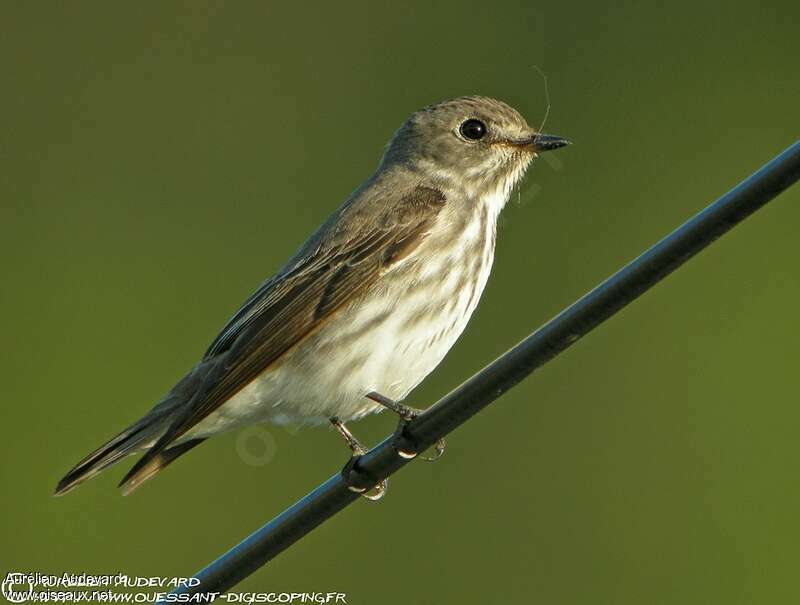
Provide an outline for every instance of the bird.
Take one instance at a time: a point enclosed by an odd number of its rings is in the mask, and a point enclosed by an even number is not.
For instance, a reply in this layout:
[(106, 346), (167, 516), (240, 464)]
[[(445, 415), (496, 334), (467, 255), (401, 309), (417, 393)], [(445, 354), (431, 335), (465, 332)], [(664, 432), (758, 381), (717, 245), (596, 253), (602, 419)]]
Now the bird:
[[(387, 408), (398, 414), (402, 423), (414, 418), (418, 411), (401, 402), (440, 363), (464, 330), (483, 292), (493, 264), (498, 215), (537, 155), (569, 145), (570, 141), (531, 127), (519, 112), (504, 102), (484, 96), (463, 96), (430, 105), (412, 114), (392, 136), (375, 171), (349, 196), (274, 275), (262, 283), (223, 327), (198, 363), (143, 416), (77, 463), (58, 483), (54, 495), (61, 495), (131, 454), (143, 454), (119, 483), (126, 495), (182, 455), (215, 434), (252, 423), (332, 424), (346, 441), (354, 458), (366, 451), (346, 424)], [(385, 480), (366, 496), (376, 500), (385, 490)], [(399, 452), (412, 458), (417, 452)]]

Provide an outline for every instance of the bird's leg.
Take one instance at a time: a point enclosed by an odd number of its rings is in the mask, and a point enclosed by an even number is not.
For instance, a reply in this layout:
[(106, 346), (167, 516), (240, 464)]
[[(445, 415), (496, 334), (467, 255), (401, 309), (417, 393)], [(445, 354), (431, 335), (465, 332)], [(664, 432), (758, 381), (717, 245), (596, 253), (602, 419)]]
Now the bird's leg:
[[(396, 441), (400, 438), (406, 425), (417, 417), (422, 411), (408, 406), (402, 403), (397, 402), (376, 392), (372, 391), (366, 395), (367, 398), (379, 404), (395, 413), (401, 418), (396, 431)], [(434, 461), (441, 457), (445, 450), (445, 442), (443, 438), (439, 438), (435, 444), (436, 452), (435, 456), (429, 457), (424, 456), (420, 459), (427, 461)], [(397, 451), (400, 456), (409, 459), (416, 457), (419, 452), (411, 452), (398, 447)]]
[(354, 455), (363, 455), (368, 451), (364, 447), (338, 417), (331, 417), (330, 422), (342, 437)]
[[(333, 417), (329, 420), (345, 441), (352, 452), (352, 456), (350, 461), (343, 471), (345, 475), (349, 474), (358, 456), (366, 454), (367, 450), (350, 431), (338, 417)], [(359, 487), (348, 485), (348, 489), (359, 493), (368, 500), (373, 501), (379, 500), (385, 493), (388, 486), (388, 480), (383, 478), (375, 487), (368, 491)]]

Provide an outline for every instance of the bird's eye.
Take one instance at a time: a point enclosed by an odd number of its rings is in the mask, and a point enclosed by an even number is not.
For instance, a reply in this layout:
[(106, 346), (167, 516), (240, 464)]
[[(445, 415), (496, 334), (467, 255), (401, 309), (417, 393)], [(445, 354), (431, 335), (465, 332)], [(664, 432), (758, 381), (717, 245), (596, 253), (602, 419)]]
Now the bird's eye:
[(459, 129), (460, 134), (466, 139), (474, 141), (482, 139), (485, 135), (487, 131), (486, 125), (481, 121), (475, 118), (466, 120), (462, 123)]

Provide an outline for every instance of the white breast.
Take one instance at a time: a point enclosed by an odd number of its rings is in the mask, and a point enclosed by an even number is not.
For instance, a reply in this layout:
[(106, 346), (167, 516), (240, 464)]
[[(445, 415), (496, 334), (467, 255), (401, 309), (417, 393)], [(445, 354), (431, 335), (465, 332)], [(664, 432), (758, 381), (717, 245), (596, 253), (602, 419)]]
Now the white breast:
[[(475, 212), (475, 217), (443, 248), (433, 233), (413, 255), (418, 259), (406, 268), (401, 267), (382, 277), (380, 286), (359, 304), (338, 313), (311, 337), (296, 347), (192, 430), (191, 436), (206, 436), (245, 422), (262, 421), (319, 423), (335, 415), (345, 421), (382, 409), (363, 396), (371, 390), (400, 401), (438, 365), (463, 331), (476, 306), (488, 279), (493, 261), (496, 218), (506, 199), (503, 191), (485, 201), (485, 209)], [(427, 260), (419, 263), (419, 255)]]

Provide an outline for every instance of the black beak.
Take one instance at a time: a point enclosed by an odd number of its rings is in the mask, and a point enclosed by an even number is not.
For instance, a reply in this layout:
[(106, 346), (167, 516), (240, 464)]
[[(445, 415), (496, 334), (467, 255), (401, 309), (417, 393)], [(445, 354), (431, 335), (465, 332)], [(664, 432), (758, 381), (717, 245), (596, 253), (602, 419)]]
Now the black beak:
[(536, 152), (542, 152), (554, 150), (571, 144), (570, 141), (557, 136), (544, 134), (535, 134), (531, 141), (531, 145)]

